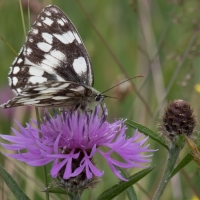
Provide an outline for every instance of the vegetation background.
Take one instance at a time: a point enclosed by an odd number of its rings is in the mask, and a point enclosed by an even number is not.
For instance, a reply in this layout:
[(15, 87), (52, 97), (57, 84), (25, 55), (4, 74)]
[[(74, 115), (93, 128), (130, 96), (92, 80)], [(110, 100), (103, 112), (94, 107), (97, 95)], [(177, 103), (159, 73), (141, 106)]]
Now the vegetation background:
[[(198, 119), (200, 112), (200, 30), (200, 1), (196, 0), (108, 0), (95, 1), (81, 0), (30, 0), (31, 24), (35, 20), (42, 8), (52, 3), (62, 9), (72, 21), (80, 33), (92, 61), (94, 72), (95, 82), (94, 87), (101, 92), (129, 77), (144, 75), (144, 77), (135, 79), (108, 92), (108, 95), (117, 97), (119, 100), (105, 99), (109, 113), (109, 122), (117, 118), (126, 118), (131, 119), (148, 127), (157, 132), (161, 114), (167, 103), (175, 99), (182, 99), (190, 103), (193, 108)], [(14, 95), (8, 87), (7, 74), (15, 56), (11, 48), (18, 53), (25, 40), (20, 9), (18, 0), (0, 0), (0, 103), (4, 103)], [(31, 167), (12, 159), (8, 159), (1, 154), (0, 161), (6, 169), (13, 177), (31, 199), (44, 199), (44, 194), (40, 191), (44, 189), (42, 168)], [(192, 200), (200, 198), (200, 173), (196, 164), (192, 162), (173, 178), (164, 193), (162, 199), (177, 200), (175, 199)], [(160, 149), (153, 155), (151, 165), (155, 165), (155, 170), (134, 186), (139, 199), (151, 199), (159, 182), (167, 156), (166, 150), (162, 146), (148, 139), (151, 148)], [(0, 133), (6, 134), (11, 133), (11, 127), (16, 127), (14, 119), (25, 125), (31, 117), (35, 117), (34, 109), (26, 107), (19, 107), (6, 110), (0, 110)], [(98, 156), (95, 161), (105, 173), (101, 181), (95, 189), (85, 191), (82, 199), (94, 199), (106, 189), (118, 182), (118, 181), (106, 164)], [(15, 199), (1, 180), (0, 187), (0, 199)], [(28, 5), (28, 0), (22, 0), (22, 4), (27, 32), (29, 30)], [(181, 151), (180, 159), (189, 152), (188, 146)], [(199, 123), (197, 123), (193, 138), (198, 138)], [(67, 199), (62, 195), (52, 195), (51, 199)], [(130, 175), (136, 173), (140, 169), (127, 170)], [(125, 199), (125, 192), (115, 199)], [(128, 134), (132, 134), (133, 130), (128, 130)], [(0, 147), (1, 153), (6, 151)]]

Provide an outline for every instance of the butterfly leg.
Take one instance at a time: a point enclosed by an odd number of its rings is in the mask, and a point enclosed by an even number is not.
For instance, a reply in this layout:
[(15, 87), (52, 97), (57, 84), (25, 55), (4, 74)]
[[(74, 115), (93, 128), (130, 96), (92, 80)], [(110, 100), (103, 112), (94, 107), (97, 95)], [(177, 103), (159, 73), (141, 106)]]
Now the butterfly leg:
[(102, 112), (102, 116), (101, 120), (104, 121), (105, 121), (107, 115), (107, 111), (106, 107), (103, 106), (101, 102), (100, 106), (101, 105)]

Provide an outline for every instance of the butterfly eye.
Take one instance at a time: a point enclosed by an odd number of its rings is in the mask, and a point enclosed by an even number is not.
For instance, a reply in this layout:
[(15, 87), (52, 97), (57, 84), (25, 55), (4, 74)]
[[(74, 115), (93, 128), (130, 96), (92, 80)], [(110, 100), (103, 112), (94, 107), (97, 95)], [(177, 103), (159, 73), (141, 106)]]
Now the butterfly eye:
[(101, 97), (101, 95), (96, 95), (95, 98), (96, 101), (100, 101)]

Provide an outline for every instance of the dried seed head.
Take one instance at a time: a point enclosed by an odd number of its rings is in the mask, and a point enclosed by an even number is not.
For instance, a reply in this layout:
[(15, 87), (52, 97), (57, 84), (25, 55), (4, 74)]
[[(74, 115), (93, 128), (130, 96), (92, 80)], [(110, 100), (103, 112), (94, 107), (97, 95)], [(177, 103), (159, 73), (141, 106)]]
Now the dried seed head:
[(182, 100), (175, 100), (169, 104), (167, 108), (166, 108), (162, 117), (162, 123), (161, 125), (162, 131), (168, 139), (173, 140), (178, 136), (178, 135), (183, 134), (187, 136), (190, 136), (192, 133), (196, 124), (196, 119), (195, 119), (193, 111), (188, 103)]

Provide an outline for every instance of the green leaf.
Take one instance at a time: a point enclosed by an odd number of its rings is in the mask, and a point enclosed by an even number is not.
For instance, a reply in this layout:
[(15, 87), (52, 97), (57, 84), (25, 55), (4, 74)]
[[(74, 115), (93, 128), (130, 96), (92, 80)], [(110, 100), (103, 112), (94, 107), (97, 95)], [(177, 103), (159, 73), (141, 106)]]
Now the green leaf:
[(51, 187), (53, 188), (49, 187), (42, 191), (43, 192), (56, 193), (63, 194), (69, 194), (63, 189), (59, 188), (55, 188)]
[(190, 162), (193, 160), (193, 157), (189, 152), (179, 163), (176, 167), (172, 172), (170, 177), (172, 178), (172, 177), (184, 167)]
[(4, 181), (7, 185), (13, 194), (16, 198), (18, 200), (30, 200), (29, 198), (21, 189), (17, 184), (15, 181), (7, 171), (3, 168), (1, 164), (0, 165), (0, 174)]
[[(127, 195), (129, 200), (138, 200), (137, 197), (136, 193), (133, 186), (131, 186), (127, 188), (126, 191)], [(125, 173), (121, 168), (117, 167), (116, 167), (121, 173), (122, 176), (126, 179), (128, 179), (127, 175)]]
[(62, 194), (66, 194), (71, 197), (73, 196), (65, 190), (61, 188), (55, 188), (55, 186), (51, 185), (53, 186), (50, 186), (41, 192), (55, 193)]
[(135, 190), (134, 190), (133, 186), (131, 186), (125, 190), (127, 191), (126, 192), (129, 200), (138, 200)]
[(113, 186), (107, 190), (102, 193), (97, 199), (98, 200), (108, 200), (112, 199), (128, 188), (132, 185), (139, 181), (141, 179), (149, 173), (154, 169), (154, 167), (150, 167), (148, 168), (147, 168), (129, 177), (127, 182), (125, 181), (121, 181), (117, 184)]
[(160, 144), (167, 149), (169, 149), (164, 140), (160, 137), (153, 131), (150, 129), (146, 127), (131, 120), (127, 120), (126, 119), (125, 124), (135, 129), (136, 129), (140, 130), (138, 131), (148, 136), (152, 139)]

